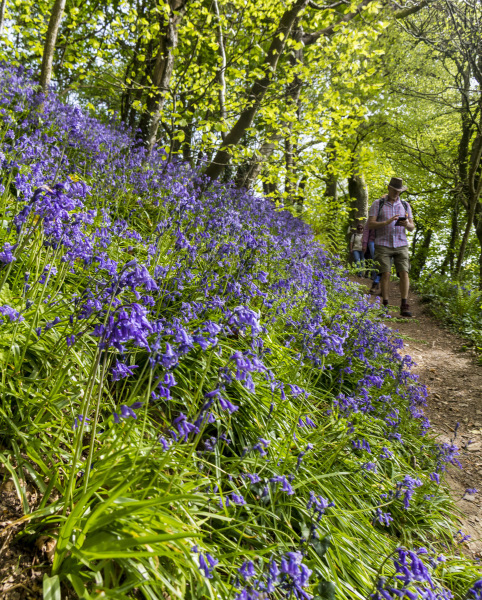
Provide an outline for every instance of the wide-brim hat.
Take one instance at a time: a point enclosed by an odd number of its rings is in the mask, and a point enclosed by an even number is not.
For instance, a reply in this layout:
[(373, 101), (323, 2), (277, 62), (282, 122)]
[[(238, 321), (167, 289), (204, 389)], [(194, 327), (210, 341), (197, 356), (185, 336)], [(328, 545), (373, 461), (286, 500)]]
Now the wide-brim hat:
[(392, 177), (388, 185), (390, 187), (401, 193), (407, 190), (407, 186), (405, 186), (404, 187), (402, 178), (394, 177)]

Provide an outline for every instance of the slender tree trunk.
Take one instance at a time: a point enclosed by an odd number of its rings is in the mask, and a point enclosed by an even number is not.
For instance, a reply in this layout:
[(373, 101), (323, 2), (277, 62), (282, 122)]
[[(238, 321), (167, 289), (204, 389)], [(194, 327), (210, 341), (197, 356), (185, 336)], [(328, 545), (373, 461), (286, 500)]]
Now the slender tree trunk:
[(147, 102), (147, 111), (140, 124), (145, 144), (150, 155), (155, 144), (163, 108), (166, 101), (175, 61), (174, 52), (178, 44), (178, 31), (187, 7), (188, 0), (169, 0), (169, 13), (166, 24), (162, 27), (158, 51), (151, 79), (156, 92), (154, 96), (149, 98)]
[[(293, 137), (294, 122), (291, 117), (286, 125), (287, 132), (285, 139), (285, 163), (286, 167), (285, 188), (286, 197), (288, 202), (293, 204), (297, 203), (297, 197), (295, 197), (297, 176), (296, 169), (297, 148), (298, 144), (297, 139)], [(286, 101), (288, 114), (296, 109), (296, 117), (299, 122), (301, 114), (300, 103), (300, 97), (302, 85), (302, 81), (297, 73), (297, 69), (304, 63), (303, 48), (300, 49), (292, 51), (289, 56), (289, 60), (294, 76), (293, 81), (287, 86)], [(303, 31), (296, 22), (292, 38), (297, 43), (301, 42), (303, 35)]]
[(327, 151), (328, 162), (326, 170), (326, 174), (324, 178), (325, 184), (325, 191), (324, 196), (328, 198), (332, 198), (335, 203), (338, 199), (338, 178), (334, 170), (333, 165), (336, 161), (336, 150), (332, 140), (330, 139), (327, 144), (326, 153)]
[[(215, 14), (217, 18), (217, 37), (219, 54), (221, 59), (221, 63), (217, 75), (217, 79), (219, 86), (218, 95), (221, 121), (224, 123), (226, 119), (226, 109), (225, 105), (226, 89), (225, 75), (226, 65), (227, 64), (224, 43), (224, 39), (220, 17), (220, 12), (217, 0), (213, 0), (213, 6)], [(225, 137), (225, 132), (222, 132), (221, 134), (223, 141)]]
[(367, 219), (368, 209), (368, 188), (362, 175), (354, 173), (351, 177), (348, 178), (348, 189), (351, 202), (351, 220), (352, 226), (356, 226), (359, 222)]
[(295, 204), (299, 213), (301, 213), (303, 206), (305, 198), (306, 183), (308, 178), (306, 173), (303, 173), (301, 180), (297, 189), (294, 201)]
[(425, 266), (426, 262), (428, 256), (433, 233), (431, 229), (426, 229), (424, 233), (422, 242), (418, 244), (417, 251), (414, 256), (411, 262), (411, 277), (418, 278)]
[(51, 15), (49, 22), (43, 53), (41, 72), (40, 79), (40, 84), (43, 92), (47, 93), (51, 81), (52, 73), (52, 68), (55, 49), (60, 23), (65, 9), (66, 0), (55, 0)]
[[(459, 147), (458, 166), (460, 195), (467, 210), (467, 222), (461, 242), (454, 273), (456, 278), (460, 276), (468, 241), (474, 221), (474, 218), (480, 192), (476, 190), (475, 179), (480, 164), (482, 147), (482, 136), (480, 127), (482, 123), (482, 117), (479, 117), (478, 132), (470, 146), (474, 126), (471, 111), (471, 100), (469, 95), (471, 72), (469, 65), (461, 74), (463, 78), (463, 88), (461, 92), (461, 99), (462, 135)], [(479, 99), (479, 112), (482, 108), (482, 95)]]
[(256, 80), (250, 90), (247, 103), (233, 127), (226, 136), (210, 165), (206, 169), (205, 174), (212, 179), (217, 179), (230, 161), (233, 147), (237, 145), (246, 131), (251, 125), (260, 107), (267, 90), (275, 74), (280, 57), (283, 53), (293, 25), (300, 14), (308, 4), (310, 0), (296, 0), (292, 7), (283, 14), (269, 49), (263, 69), (263, 76)]
[(272, 182), (263, 182), (263, 191), (266, 197), (271, 200), (275, 201), (275, 200), (279, 199), (279, 191), (276, 183)]
[(476, 214), (476, 233), (480, 248), (479, 255), (479, 290), (482, 290), (482, 220), (481, 216), (482, 210), (482, 204), (478, 203)]
[(477, 174), (479, 170), (482, 154), (482, 133), (478, 133), (472, 143), (469, 170), (467, 181), (465, 187), (468, 193), (467, 202), (467, 221), (460, 247), (454, 276), (459, 277), (461, 272), (466, 249), (471, 231), (473, 227), (481, 190), (481, 180), (477, 181)]
[(459, 227), (458, 223), (459, 215), (459, 201), (456, 197), (451, 216), (451, 233), (447, 252), (441, 270), (441, 274), (444, 276), (448, 265), (450, 274), (454, 276), (454, 262), (459, 235)]
[(3, 33), (5, 16), (6, 4), (7, 0), (1, 0), (0, 7), (0, 37)]
[(258, 150), (254, 152), (247, 166), (243, 171), (238, 173), (237, 180), (237, 187), (242, 187), (251, 188), (259, 177), (264, 163), (269, 160), (282, 136), (278, 133), (271, 133)]
[(466, 224), (460, 245), (455, 268), (454, 272), (454, 276), (459, 279), (462, 267), (465, 256), (465, 253), (468, 242), (469, 237), (472, 229), (474, 216), (475, 212), (475, 206), (471, 200), (469, 200), (469, 208), (467, 212), (467, 220)]

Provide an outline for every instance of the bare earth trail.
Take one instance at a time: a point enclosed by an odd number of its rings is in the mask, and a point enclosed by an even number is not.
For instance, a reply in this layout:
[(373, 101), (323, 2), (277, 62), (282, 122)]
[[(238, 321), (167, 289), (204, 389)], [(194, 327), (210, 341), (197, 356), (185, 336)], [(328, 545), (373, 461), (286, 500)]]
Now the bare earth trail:
[[(442, 326), (432, 317), (428, 315), (425, 307), (413, 292), (408, 295), (413, 319), (399, 319), (400, 294), (397, 283), (390, 283), (390, 313), (394, 320), (387, 320), (387, 326), (400, 332), (404, 339), (405, 353), (411, 356), (416, 364), (414, 371), (428, 388), (428, 406), (425, 412), (432, 425), (432, 435), (436, 435), (441, 442), (448, 442), (453, 439), (456, 423), (460, 423), (455, 443), (460, 449), (459, 459), (464, 469), (449, 467), (446, 479), (460, 513), (460, 529), (471, 537), (466, 547), (474, 558), (482, 558), (482, 366), (478, 365), (472, 352), (463, 352), (464, 341)], [(464, 495), (467, 488), (476, 488), (479, 492), (474, 495)]]

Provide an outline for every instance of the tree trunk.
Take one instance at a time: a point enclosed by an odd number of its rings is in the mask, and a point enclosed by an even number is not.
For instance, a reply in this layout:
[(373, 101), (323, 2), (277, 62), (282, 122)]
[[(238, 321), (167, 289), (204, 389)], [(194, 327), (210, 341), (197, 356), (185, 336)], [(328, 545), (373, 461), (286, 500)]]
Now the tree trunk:
[(263, 191), (265, 196), (269, 199), (275, 201), (280, 198), (279, 197), (279, 191), (275, 182), (263, 182)]
[(5, 15), (6, 3), (7, 0), (1, 0), (0, 7), (0, 36), (3, 34), (4, 24)]
[(275, 134), (270, 134), (258, 150), (254, 152), (246, 168), (238, 172), (237, 179), (237, 187), (242, 187), (251, 188), (259, 177), (264, 163), (270, 158), (276, 148), (278, 143), (281, 139), (282, 135), (277, 133)]
[(325, 188), (325, 196), (331, 198), (336, 202), (338, 199), (338, 179), (333, 173), (329, 173), (325, 178), (326, 187)]
[(411, 262), (411, 277), (417, 279), (420, 275), (425, 266), (428, 255), (433, 232), (432, 233), (432, 229), (425, 230), (422, 242), (417, 246), (417, 251), (414, 256)]
[(150, 155), (155, 144), (163, 108), (166, 101), (175, 61), (174, 52), (178, 44), (178, 33), (179, 27), (186, 10), (188, 0), (169, 0), (169, 12), (167, 23), (162, 26), (157, 56), (152, 75), (152, 84), (156, 92), (147, 102), (147, 111), (141, 121), (140, 126), (145, 144)]
[(308, 178), (306, 173), (303, 174), (295, 195), (294, 202), (296, 206), (299, 214), (300, 212), (301, 214), (305, 198), (306, 183)]
[(476, 213), (481, 190), (481, 184), (482, 180), (477, 181), (477, 171), (478, 173), (482, 154), (482, 134), (478, 132), (472, 144), (469, 171), (467, 182), (465, 186), (468, 194), (467, 203), (467, 221), (460, 247), (455, 272), (457, 278), (460, 276), (466, 249)]
[(348, 189), (351, 202), (351, 222), (352, 226), (356, 226), (358, 223), (367, 219), (368, 209), (368, 189), (363, 176), (354, 173), (351, 177), (348, 178)]
[(49, 22), (43, 53), (43, 54), (40, 78), (40, 84), (43, 92), (47, 93), (51, 81), (53, 60), (58, 33), (59, 28), (65, 7), (66, 0), (55, 0), (51, 15)]
[(444, 276), (448, 265), (450, 274), (454, 276), (454, 261), (459, 235), (459, 228), (458, 224), (459, 212), (459, 205), (458, 198), (455, 198), (455, 202), (454, 206), (452, 210), (451, 219), (451, 234), (446, 256), (442, 265), (441, 274)]
[(479, 290), (482, 290), (482, 220), (481, 215), (482, 209), (482, 205), (478, 202), (476, 219), (477, 223), (476, 228), (476, 233), (480, 248), (479, 259)]
[(211, 179), (217, 179), (230, 161), (233, 147), (237, 145), (247, 130), (251, 125), (261, 105), (263, 99), (276, 71), (279, 59), (283, 53), (293, 25), (297, 18), (308, 4), (310, 0), (296, 0), (292, 8), (286, 11), (281, 19), (267, 54), (263, 70), (263, 76), (254, 82), (248, 95), (248, 100), (246, 106), (240, 115), (237, 121), (224, 139), (213, 160), (204, 173)]
[(332, 198), (335, 203), (338, 199), (338, 178), (333, 167), (333, 166), (337, 159), (336, 148), (332, 139), (329, 139), (326, 148), (327, 159), (326, 174), (324, 178), (325, 186), (325, 191), (324, 196), (328, 198)]
[[(482, 123), (481, 117), (479, 117), (478, 132), (473, 141), (469, 151), (470, 142), (474, 125), (472, 117), (469, 92), (471, 72), (470, 67), (466, 67), (460, 74), (463, 78), (463, 87), (461, 94), (462, 137), (459, 146), (458, 167), (460, 196), (467, 210), (467, 221), (459, 250), (455, 271), (455, 277), (460, 277), (466, 249), (472, 227), (480, 193), (480, 189), (476, 189), (475, 182), (481, 159), (482, 145), (482, 136), (480, 127)], [(482, 95), (479, 99), (479, 112), (482, 107)]]
[[(226, 91), (225, 72), (227, 63), (224, 43), (224, 39), (220, 17), (220, 13), (217, 0), (213, 0), (213, 6), (215, 14), (217, 18), (217, 38), (219, 49), (219, 55), (221, 59), (220, 67), (217, 73), (217, 81), (219, 85), (218, 93), (220, 113), (221, 122), (225, 124), (226, 118), (226, 112), (225, 103)], [(223, 141), (225, 137), (225, 132), (222, 132), (221, 134)]]
[[(296, 171), (297, 140), (293, 141), (293, 121), (291, 117), (286, 125), (287, 132), (285, 138), (285, 162), (286, 168), (285, 187), (286, 199), (288, 203), (296, 203), (295, 193), (296, 189), (296, 180), (297, 176)], [(300, 97), (302, 85), (302, 81), (296, 72), (298, 66), (303, 64), (303, 48), (299, 50), (292, 51), (289, 56), (289, 62), (294, 73), (293, 81), (287, 87), (286, 97), (287, 111), (288, 114), (296, 108), (296, 115), (299, 121), (300, 115)], [(293, 40), (298, 43), (302, 40), (303, 30), (297, 28), (292, 36)]]

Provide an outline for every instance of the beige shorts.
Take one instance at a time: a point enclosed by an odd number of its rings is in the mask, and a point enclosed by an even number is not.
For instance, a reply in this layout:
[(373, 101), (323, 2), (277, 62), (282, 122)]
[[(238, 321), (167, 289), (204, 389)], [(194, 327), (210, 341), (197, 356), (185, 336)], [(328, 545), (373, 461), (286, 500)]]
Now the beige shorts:
[(375, 245), (375, 249), (374, 262), (379, 264), (379, 273), (386, 273), (391, 271), (391, 260), (393, 259), (397, 273), (403, 272), (404, 271), (408, 273), (410, 269), (409, 252), (408, 245), (395, 248)]

